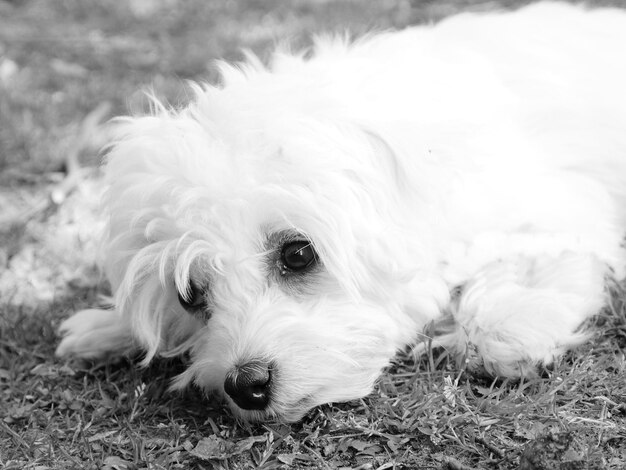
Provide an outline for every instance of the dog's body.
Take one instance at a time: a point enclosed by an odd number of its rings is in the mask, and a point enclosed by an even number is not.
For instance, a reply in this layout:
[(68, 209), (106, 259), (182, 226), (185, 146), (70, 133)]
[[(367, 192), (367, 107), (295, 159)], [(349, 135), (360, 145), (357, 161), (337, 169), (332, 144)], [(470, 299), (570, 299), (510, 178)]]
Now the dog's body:
[(552, 3), (504, 14), (460, 15), (434, 26), (372, 36), (349, 45), (339, 40), (319, 40), (312, 58), (276, 53), (268, 70), (252, 59), (240, 68), (223, 65), (223, 86), (198, 88), (195, 101), (181, 112), (158, 110), (154, 116), (125, 119), (106, 163), (108, 231), (104, 239), (105, 269), (114, 293), (114, 309), (81, 311), (64, 323), (59, 354), (96, 357), (143, 348), (147, 356), (189, 353), (193, 362), (177, 382), (180, 387), (192, 382), (223, 394), (242, 419), (297, 419), (316, 404), (367, 395), (382, 369), (398, 349), (417, 342), (425, 327), (435, 321), (449, 325), (434, 341), (463, 355), (471, 347), (489, 373), (510, 376), (528, 374), (586, 338), (577, 328), (604, 306), (606, 278), (624, 279), (626, 260), (622, 242), (626, 221), (626, 13), (616, 10), (590, 11)]

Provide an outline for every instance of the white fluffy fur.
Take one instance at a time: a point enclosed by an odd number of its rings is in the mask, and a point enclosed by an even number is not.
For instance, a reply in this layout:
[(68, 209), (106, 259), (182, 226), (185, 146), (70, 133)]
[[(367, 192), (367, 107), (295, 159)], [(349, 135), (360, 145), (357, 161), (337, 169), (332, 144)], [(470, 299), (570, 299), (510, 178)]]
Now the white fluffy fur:
[[(195, 99), (183, 110), (157, 109), (152, 116), (125, 118), (104, 166), (109, 187), (104, 206), (109, 220), (104, 243), (105, 269), (114, 293), (114, 310), (87, 310), (64, 322), (58, 354), (91, 357), (131, 350), (135, 341), (147, 356), (189, 353), (193, 362), (177, 381), (179, 387), (191, 382), (222, 393), (225, 374), (236, 365), (259, 357), (276, 365), (271, 404), (266, 411), (245, 411), (229, 400), (235, 413), (245, 419), (297, 419), (316, 404), (357, 398), (369, 393), (381, 370), (398, 349), (416, 343), (431, 321), (454, 322), (435, 342), (463, 354), (471, 347), (489, 373), (507, 376), (527, 375), (585, 339), (578, 326), (604, 305), (606, 278), (624, 279), (626, 263), (622, 240), (626, 227), (626, 13), (615, 9), (587, 10), (561, 4), (542, 4), (510, 13), (462, 14), (435, 25), (370, 36), (351, 43), (340, 39), (318, 39), (311, 55), (276, 52), (267, 68), (251, 57), (246, 64), (221, 66), (222, 86), (197, 86)], [(273, 272), (277, 232), (301, 233), (311, 240), (320, 258), (320, 269), (290, 284)], [(211, 320), (189, 314), (178, 304), (177, 291), (184, 293), (189, 279), (210, 289)]]

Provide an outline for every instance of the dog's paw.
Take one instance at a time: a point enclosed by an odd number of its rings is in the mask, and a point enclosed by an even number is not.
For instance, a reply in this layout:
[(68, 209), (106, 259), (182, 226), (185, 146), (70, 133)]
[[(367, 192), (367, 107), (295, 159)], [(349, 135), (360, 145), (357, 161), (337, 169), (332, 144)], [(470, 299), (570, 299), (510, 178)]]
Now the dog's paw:
[(78, 312), (63, 322), (59, 330), (62, 339), (56, 350), (56, 356), (61, 357), (72, 356), (87, 359), (98, 359), (113, 356), (119, 356), (130, 353), (134, 349), (132, 336), (129, 327), (117, 312), (110, 310), (91, 309)]
[(517, 258), (509, 260), (500, 260), (485, 267), (464, 288), (453, 314), (457, 323), (455, 335), (448, 335), (449, 345), (467, 357), (469, 368), (483, 367), (492, 375), (507, 377), (535, 376), (542, 366), (548, 366), (570, 349), (588, 340), (589, 334), (580, 327), (584, 320), (600, 309), (604, 302), (604, 266), (593, 257), (585, 254), (564, 253), (558, 257)]

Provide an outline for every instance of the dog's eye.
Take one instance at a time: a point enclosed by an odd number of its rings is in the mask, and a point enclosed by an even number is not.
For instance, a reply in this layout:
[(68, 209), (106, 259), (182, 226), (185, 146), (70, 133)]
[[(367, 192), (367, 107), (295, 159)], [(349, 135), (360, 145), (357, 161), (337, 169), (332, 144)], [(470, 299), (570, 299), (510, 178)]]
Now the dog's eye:
[(281, 261), (285, 269), (292, 272), (301, 272), (312, 266), (316, 259), (316, 254), (310, 242), (308, 241), (293, 241), (283, 245), (281, 253)]
[(207, 307), (207, 302), (206, 295), (203, 289), (199, 288), (194, 282), (190, 281), (185, 292), (184, 293), (178, 292), (178, 299), (181, 306), (188, 312), (193, 314), (206, 311)]

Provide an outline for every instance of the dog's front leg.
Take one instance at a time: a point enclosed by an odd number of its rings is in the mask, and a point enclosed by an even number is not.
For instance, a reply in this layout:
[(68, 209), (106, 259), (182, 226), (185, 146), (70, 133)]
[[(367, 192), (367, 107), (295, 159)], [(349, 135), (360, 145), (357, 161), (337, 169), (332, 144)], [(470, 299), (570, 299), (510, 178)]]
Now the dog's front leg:
[(456, 322), (456, 333), (448, 338), (455, 344), (448, 344), (458, 351), (476, 357), (490, 374), (511, 377), (534, 374), (538, 365), (551, 363), (568, 349), (584, 341), (588, 336), (579, 328), (586, 319), (599, 312), (606, 300), (605, 286), (606, 266), (593, 255), (568, 252), (557, 257), (545, 256), (534, 257), (520, 256), (491, 263), (480, 270), (465, 286), (458, 303), (453, 312)]
[(86, 359), (98, 359), (126, 355), (137, 349), (127, 320), (115, 310), (95, 309), (86, 309), (78, 312), (63, 322), (59, 330), (63, 338), (56, 350), (56, 355), (61, 357), (66, 356), (73, 356)]

